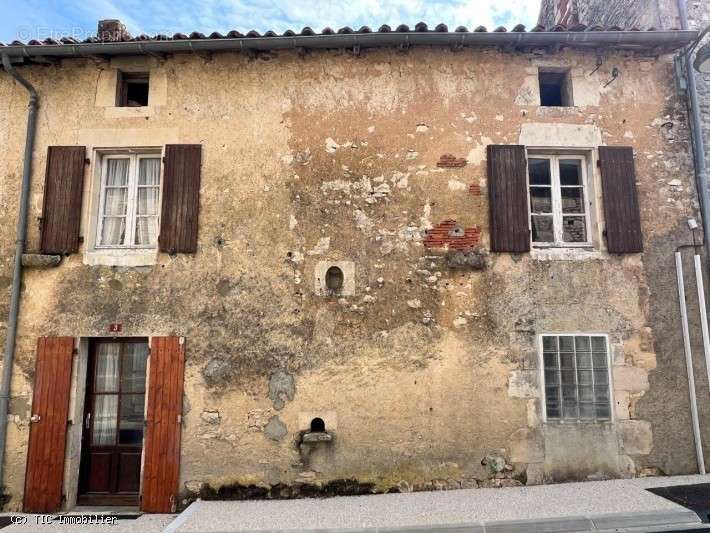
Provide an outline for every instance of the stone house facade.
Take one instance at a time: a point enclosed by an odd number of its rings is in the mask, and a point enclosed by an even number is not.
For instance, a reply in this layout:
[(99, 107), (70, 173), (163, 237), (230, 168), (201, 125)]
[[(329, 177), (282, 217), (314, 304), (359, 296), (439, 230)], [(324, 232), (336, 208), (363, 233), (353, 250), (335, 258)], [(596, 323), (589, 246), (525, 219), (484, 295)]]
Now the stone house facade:
[[(86, 42), (13, 43), (0, 49), (40, 96), (32, 181), (3, 480), (9, 509), (53, 511), (83, 502), (137, 504), (149, 511), (168, 511), (196, 497), (275, 497), (508, 485), (696, 471), (673, 258), (676, 247), (700, 241), (686, 221), (698, 216), (685, 103), (675, 86), (673, 59), (678, 49), (696, 37), (695, 32), (600, 32), (579, 38), (572, 31), (492, 32), (408, 27), (259, 35), (179, 35), (163, 39), (132, 39), (117, 28)], [(8, 311), (25, 135), (27, 92), (7, 71), (0, 74), (0, 289), (0, 312)], [(710, 452), (710, 406), (695, 301), (688, 291), (705, 453)]]

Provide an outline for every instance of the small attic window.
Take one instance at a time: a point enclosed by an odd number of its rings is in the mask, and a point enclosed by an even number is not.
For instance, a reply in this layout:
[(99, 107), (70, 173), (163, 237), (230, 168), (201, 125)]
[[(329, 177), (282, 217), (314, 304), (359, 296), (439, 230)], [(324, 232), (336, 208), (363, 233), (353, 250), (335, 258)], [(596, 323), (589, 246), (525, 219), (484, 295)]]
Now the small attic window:
[(133, 72), (129, 73), (118, 71), (117, 104), (118, 107), (141, 107), (148, 106), (149, 96), (149, 72), (135, 73)]
[(539, 81), (541, 106), (554, 107), (568, 107), (573, 106), (572, 87), (569, 70), (551, 69), (539, 69)]

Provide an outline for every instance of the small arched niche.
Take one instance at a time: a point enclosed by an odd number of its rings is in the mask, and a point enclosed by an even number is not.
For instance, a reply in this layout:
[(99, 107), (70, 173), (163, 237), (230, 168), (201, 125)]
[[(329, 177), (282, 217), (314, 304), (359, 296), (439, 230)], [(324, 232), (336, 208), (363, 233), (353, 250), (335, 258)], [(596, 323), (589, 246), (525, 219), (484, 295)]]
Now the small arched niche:
[(334, 297), (345, 297), (354, 295), (355, 289), (355, 270), (353, 261), (321, 261), (316, 265), (315, 272), (315, 290), (317, 295)]
[(310, 432), (317, 433), (321, 433), (326, 431), (325, 423), (323, 419), (319, 417), (316, 417), (311, 420), (310, 425)]
[(333, 293), (338, 293), (342, 290), (344, 282), (344, 274), (341, 268), (337, 266), (333, 265), (326, 270), (325, 282), (327, 289)]

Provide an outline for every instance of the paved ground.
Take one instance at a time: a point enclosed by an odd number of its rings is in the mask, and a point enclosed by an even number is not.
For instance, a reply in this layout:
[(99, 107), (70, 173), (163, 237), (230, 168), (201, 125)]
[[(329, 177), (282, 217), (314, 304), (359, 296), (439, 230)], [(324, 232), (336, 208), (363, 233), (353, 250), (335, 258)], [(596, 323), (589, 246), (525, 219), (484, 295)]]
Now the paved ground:
[[(37, 515), (14, 515), (26, 520), (25, 524), (13, 524), (2, 528), (2, 532), (131, 533), (255, 532), (259, 531), (336, 530), (353, 532), (364, 529), (383, 532), (406, 531), (460, 533), (506, 533), (514, 531), (534, 532), (611, 531), (675, 531), (701, 526), (696, 516), (684, 508), (644, 490), (651, 487), (705, 483), (710, 483), (710, 475), (591, 482), (502, 489), (481, 489), (280, 501), (197, 502), (181, 515), (143, 515), (133, 520), (118, 520), (112, 525), (62, 525), (55, 521), (45, 525)], [(0, 520), (13, 515), (2, 512)], [(522, 523), (510, 521), (536, 520)]]
[[(630, 517), (654, 524), (666, 517), (700, 521), (685, 508), (643, 490), (648, 487), (702, 483), (710, 483), (710, 476), (682, 476), (665, 478), (647, 478), (499, 489), (479, 489), (298, 500), (276, 501), (198, 502), (169, 526), (168, 530), (175, 533), (229, 531), (277, 531), (327, 529), (394, 528), (441, 525), (469, 525), (468, 531), (484, 531), (473, 526), (486, 522), (486, 531), (537, 530), (529, 526), (495, 528), (491, 522), (534, 519), (548, 522), (564, 517), (596, 517), (593, 528), (604, 529), (600, 524), (616, 527)], [(586, 518), (575, 530), (585, 531), (590, 520)], [(571, 531), (572, 523), (560, 526), (559, 531)], [(608, 519), (600, 516), (614, 513)]]

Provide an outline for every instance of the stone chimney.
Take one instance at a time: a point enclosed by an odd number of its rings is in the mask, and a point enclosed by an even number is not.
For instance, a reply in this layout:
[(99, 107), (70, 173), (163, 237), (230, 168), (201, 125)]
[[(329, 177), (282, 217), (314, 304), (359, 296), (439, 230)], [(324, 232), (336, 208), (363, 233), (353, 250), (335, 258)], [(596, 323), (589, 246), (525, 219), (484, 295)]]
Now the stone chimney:
[(117, 42), (129, 40), (131, 39), (131, 35), (127, 31), (125, 25), (120, 20), (114, 19), (107, 19), (105, 20), (99, 20), (98, 25), (97, 38), (103, 42)]

